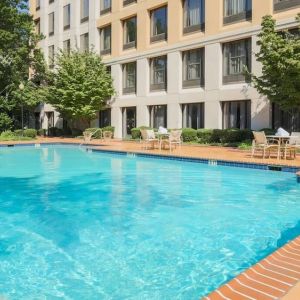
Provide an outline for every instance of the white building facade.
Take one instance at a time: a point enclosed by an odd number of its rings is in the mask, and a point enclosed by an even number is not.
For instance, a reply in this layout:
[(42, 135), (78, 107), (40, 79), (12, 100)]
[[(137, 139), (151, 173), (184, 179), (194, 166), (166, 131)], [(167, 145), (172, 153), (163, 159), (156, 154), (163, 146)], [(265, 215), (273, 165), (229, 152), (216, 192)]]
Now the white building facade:
[[(295, 15), (300, 12), (300, 0), (238, 0), (234, 1), (222, 0), (140, 0), (136, 1), (122, 0), (51, 0), (37, 1), (31, 0), (31, 11), (40, 30), (46, 37), (40, 44), (49, 63), (52, 64), (53, 55), (58, 49), (77, 48), (83, 50), (91, 47), (102, 56), (113, 77), (116, 94), (111, 100), (107, 109), (99, 112), (99, 118), (90, 125), (98, 128), (110, 125), (115, 126), (115, 137), (123, 138), (130, 134), (131, 128), (142, 126), (177, 128), (189, 127), (214, 129), (239, 128), (260, 129), (284, 125), (288, 120), (278, 111), (271, 107), (267, 99), (259, 94), (243, 77), (244, 64), (255, 74), (261, 73), (261, 67), (254, 57), (258, 50), (257, 41), (262, 15), (271, 14), (277, 19), (278, 30), (296, 28)], [(51, 126), (62, 127), (64, 123), (50, 105), (42, 105), (37, 109), (43, 128)]]

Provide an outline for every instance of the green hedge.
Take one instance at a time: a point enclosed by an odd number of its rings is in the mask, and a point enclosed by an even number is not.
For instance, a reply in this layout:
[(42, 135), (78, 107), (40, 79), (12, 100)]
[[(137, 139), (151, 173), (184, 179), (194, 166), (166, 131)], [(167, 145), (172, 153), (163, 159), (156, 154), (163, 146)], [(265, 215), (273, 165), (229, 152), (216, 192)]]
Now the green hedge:
[(17, 137), (23, 136), (23, 130), (21, 129), (16, 129), (18, 130), (14, 130), (14, 131), (15, 136), (19, 136)]
[(37, 130), (35, 129), (25, 129), (23, 132), (23, 136), (26, 137), (32, 138), (36, 138), (37, 134)]
[(182, 131), (182, 137), (184, 142), (190, 142), (197, 141), (197, 130), (190, 128), (183, 128)]
[(40, 128), (42, 129), (38, 129), (37, 134), (40, 136), (46, 136), (46, 129)]
[(140, 139), (141, 137), (141, 131), (142, 129), (146, 129), (153, 130), (153, 128), (146, 126), (142, 126), (137, 128), (133, 128), (132, 127), (131, 132), (132, 139)]

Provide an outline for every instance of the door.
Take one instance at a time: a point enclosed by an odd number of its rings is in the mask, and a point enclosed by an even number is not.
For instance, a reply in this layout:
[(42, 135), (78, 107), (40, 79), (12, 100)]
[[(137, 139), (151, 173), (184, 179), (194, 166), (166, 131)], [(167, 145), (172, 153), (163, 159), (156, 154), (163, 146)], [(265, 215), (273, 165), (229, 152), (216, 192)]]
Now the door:
[(136, 127), (136, 107), (125, 107), (127, 108), (123, 108), (123, 137), (125, 138), (129, 136), (131, 136), (131, 129)]

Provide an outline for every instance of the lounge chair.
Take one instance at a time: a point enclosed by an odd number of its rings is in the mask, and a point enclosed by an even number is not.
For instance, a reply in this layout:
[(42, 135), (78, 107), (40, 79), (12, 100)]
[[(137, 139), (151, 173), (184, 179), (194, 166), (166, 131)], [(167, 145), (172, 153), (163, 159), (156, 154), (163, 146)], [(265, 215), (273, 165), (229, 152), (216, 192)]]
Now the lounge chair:
[(172, 130), (169, 134), (168, 139), (161, 139), (161, 143), (160, 148), (162, 148), (162, 146), (166, 144), (167, 145), (169, 146), (169, 150), (172, 151), (172, 147), (173, 145), (175, 149), (177, 145), (178, 146), (181, 146), (182, 144), (182, 130)]
[(270, 159), (271, 151), (272, 150), (276, 150), (277, 154), (277, 159), (281, 158), (280, 157), (280, 145), (279, 140), (275, 139), (267, 139), (265, 132), (259, 132), (253, 131), (254, 139), (252, 143), (252, 158), (254, 155), (256, 150), (262, 150), (263, 156), (264, 159), (266, 155), (267, 150), (269, 153), (269, 157)]
[(155, 143), (158, 143), (159, 141), (155, 136), (155, 134), (153, 130), (145, 129), (141, 129), (141, 135), (142, 139), (141, 140), (142, 144), (142, 148), (144, 149), (148, 149), (148, 146), (149, 144), (152, 145), (153, 150), (154, 148)]

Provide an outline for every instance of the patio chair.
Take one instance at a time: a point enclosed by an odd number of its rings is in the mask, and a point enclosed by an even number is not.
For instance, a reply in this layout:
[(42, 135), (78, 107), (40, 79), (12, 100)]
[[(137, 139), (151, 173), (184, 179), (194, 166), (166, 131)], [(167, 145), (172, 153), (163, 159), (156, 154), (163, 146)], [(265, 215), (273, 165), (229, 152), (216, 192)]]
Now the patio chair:
[(264, 159), (266, 155), (267, 150), (269, 153), (269, 157), (270, 159), (271, 151), (272, 150), (276, 150), (277, 152), (277, 159), (281, 158), (280, 157), (280, 145), (279, 140), (273, 139), (267, 139), (265, 132), (257, 132), (253, 131), (254, 139), (252, 143), (252, 153), (251, 157), (253, 157), (255, 153), (256, 150), (262, 150), (263, 156)]
[(158, 143), (159, 141), (155, 136), (155, 134), (153, 130), (145, 129), (141, 129), (141, 136), (142, 148), (147, 150), (149, 144), (152, 145), (153, 150), (154, 148), (155, 143)]
[(289, 153), (291, 158), (293, 154), (293, 157), (295, 160), (296, 156), (297, 150), (300, 150), (300, 132), (292, 132), (290, 137), (288, 141), (284, 144), (283, 149), (284, 155), (284, 159), (288, 158), (287, 157), (287, 153)]
[(176, 147), (179, 146), (181, 147), (182, 143), (182, 130), (172, 130), (169, 134), (168, 139), (162, 139), (161, 142), (160, 148), (165, 144), (169, 146), (170, 153), (172, 150), (172, 146)]

